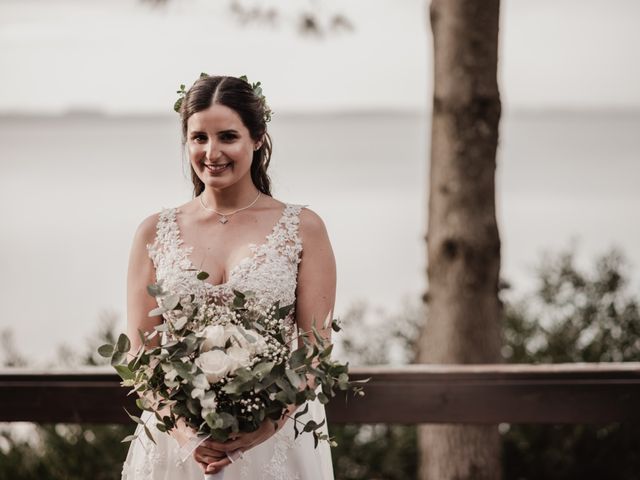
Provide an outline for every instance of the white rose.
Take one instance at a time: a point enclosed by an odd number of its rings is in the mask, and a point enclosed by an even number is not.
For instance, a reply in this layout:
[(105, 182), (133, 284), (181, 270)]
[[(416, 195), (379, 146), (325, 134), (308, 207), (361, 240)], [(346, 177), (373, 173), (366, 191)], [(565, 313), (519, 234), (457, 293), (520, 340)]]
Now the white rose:
[(228, 356), (221, 350), (213, 350), (202, 353), (195, 361), (195, 364), (201, 369), (210, 383), (215, 383), (225, 376), (235, 367), (236, 363), (233, 359)]
[(228, 338), (228, 335), (224, 327), (220, 325), (212, 325), (214, 326), (209, 326), (202, 330), (202, 334), (205, 338), (205, 341), (202, 343), (200, 348), (201, 352), (206, 352), (216, 347), (224, 347)]
[(227, 349), (226, 353), (236, 364), (236, 368), (242, 367), (246, 367), (250, 366), (251, 362), (250, 356), (248, 351), (241, 347), (233, 345)]

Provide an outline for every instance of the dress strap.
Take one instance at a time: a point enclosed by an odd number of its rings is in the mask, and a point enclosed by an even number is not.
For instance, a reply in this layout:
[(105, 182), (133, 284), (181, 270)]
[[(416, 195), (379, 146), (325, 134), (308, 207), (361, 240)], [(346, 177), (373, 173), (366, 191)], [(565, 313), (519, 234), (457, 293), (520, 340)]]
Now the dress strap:
[(302, 251), (302, 243), (299, 234), (299, 216), (301, 209), (308, 205), (291, 204), (287, 203), (279, 227), (275, 233), (275, 247), (283, 254), (285, 254), (293, 260), (300, 261), (299, 253)]
[(158, 216), (158, 220), (156, 226), (156, 235), (153, 243), (147, 245), (149, 256), (157, 268), (161, 252), (166, 251), (173, 245), (178, 245), (181, 241), (178, 232), (178, 227), (176, 221), (177, 208), (162, 208)]

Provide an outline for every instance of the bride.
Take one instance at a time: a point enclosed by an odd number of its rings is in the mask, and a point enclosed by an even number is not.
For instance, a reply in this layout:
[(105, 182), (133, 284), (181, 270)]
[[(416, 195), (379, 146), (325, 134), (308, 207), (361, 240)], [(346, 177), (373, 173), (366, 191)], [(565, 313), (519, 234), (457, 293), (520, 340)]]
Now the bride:
[[(148, 313), (157, 306), (154, 298), (147, 293), (146, 286), (161, 280), (166, 287), (195, 294), (196, 302), (213, 297), (226, 301), (233, 298), (233, 290), (252, 291), (267, 305), (279, 300), (281, 305), (296, 304), (285, 321), (307, 332), (313, 324), (330, 341), (330, 328), (323, 329), (325, 319), (333, 318), (336, 284), (335, 258), (325, 226), (321, 218), (306, 206), (282, 202), (272, 197), (267, 173), (272, 147), (266, 124), (272, 114), (258, 85), (249, 84), (244, 77), (202, 75), (187, 92), (181, 87), (181, 97), (174, 107), (181, 117), (183, 145), (187, 147), (195, 198), (176, 208), (166, 208), (142, 221), (135, 234), (130, 255), (127, 283), (127, 329), (134, 353), (140, 346), (138, 330), (149, 331), (164, 320), (161, 316), (149, 317)], [(131, 445), (122, 470), (122, 480), (201, 480), (204, 474), (224, 472), (224, 479), (333, 480), (330, 446), (322, 440), (315, 449), (312, 435), (303, 433), (294, 440), (292, 405), (287, 415), (278, 422), (277, 429), (268, 419), (255, 433), (241, 433), (223, 444), (207, 439), (189, 454), (187, 448), (194, 433), (184, 424), (165, 434), (157, 430), (151, 413), (144, 411), (141, 417), (154, 438), (155, 443), (142, 434)], [(314, 420), (319, 423), (325, 420), (324, 406), (315, 399), (300, 421)], [(194, 271), (204, 271), (210, 275), (204, 281), (196, 279)]]

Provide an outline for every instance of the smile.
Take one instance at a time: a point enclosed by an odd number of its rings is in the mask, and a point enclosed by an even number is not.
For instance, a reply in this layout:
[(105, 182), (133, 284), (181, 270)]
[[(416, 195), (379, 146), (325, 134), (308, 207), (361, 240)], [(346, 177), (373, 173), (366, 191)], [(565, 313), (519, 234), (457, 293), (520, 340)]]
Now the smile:
[(203, 164), (209, 172), (214, 173), (218, 173), (224, 171), (227, 167), (231, 165), (231, 162), (227, 163), (219, 164)]

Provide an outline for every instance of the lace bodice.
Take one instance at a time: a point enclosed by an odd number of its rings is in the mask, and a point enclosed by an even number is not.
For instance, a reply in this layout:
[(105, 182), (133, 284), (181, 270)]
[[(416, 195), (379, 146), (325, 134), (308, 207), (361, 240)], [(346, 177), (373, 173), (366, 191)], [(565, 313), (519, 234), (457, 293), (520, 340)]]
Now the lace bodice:
[[(195, 293), (197, 303), (213, 297), (225, 301), (233, 299), (233, 289), (245, 292), (250, 290), (256, 293), (256, 300), (268, 306), (279, 300), (281, 307), (294, 303), (298, 265), (301, 259), (302, 245), (298, 230), (299, 222), (299, 213), (304, 206), (286, 203), (279, 219), (262, 244), (249, 244), (251, 254), (245, 258), (230, 271), (228, 281), (218, 285), (196, 279), (198, 270), (191, 261), (189, 256), (194, 248), (184, 246), (176, 218), (179, 209), (173, 208), (163, 209), (159, 216), (155, 241), (147, 246), (150, 257), (155, 267), (157, 281), (162, 280), (164, 288), (180, 293)], [(285, 321), (293, 324), (295, 309), (291, 309)]]

